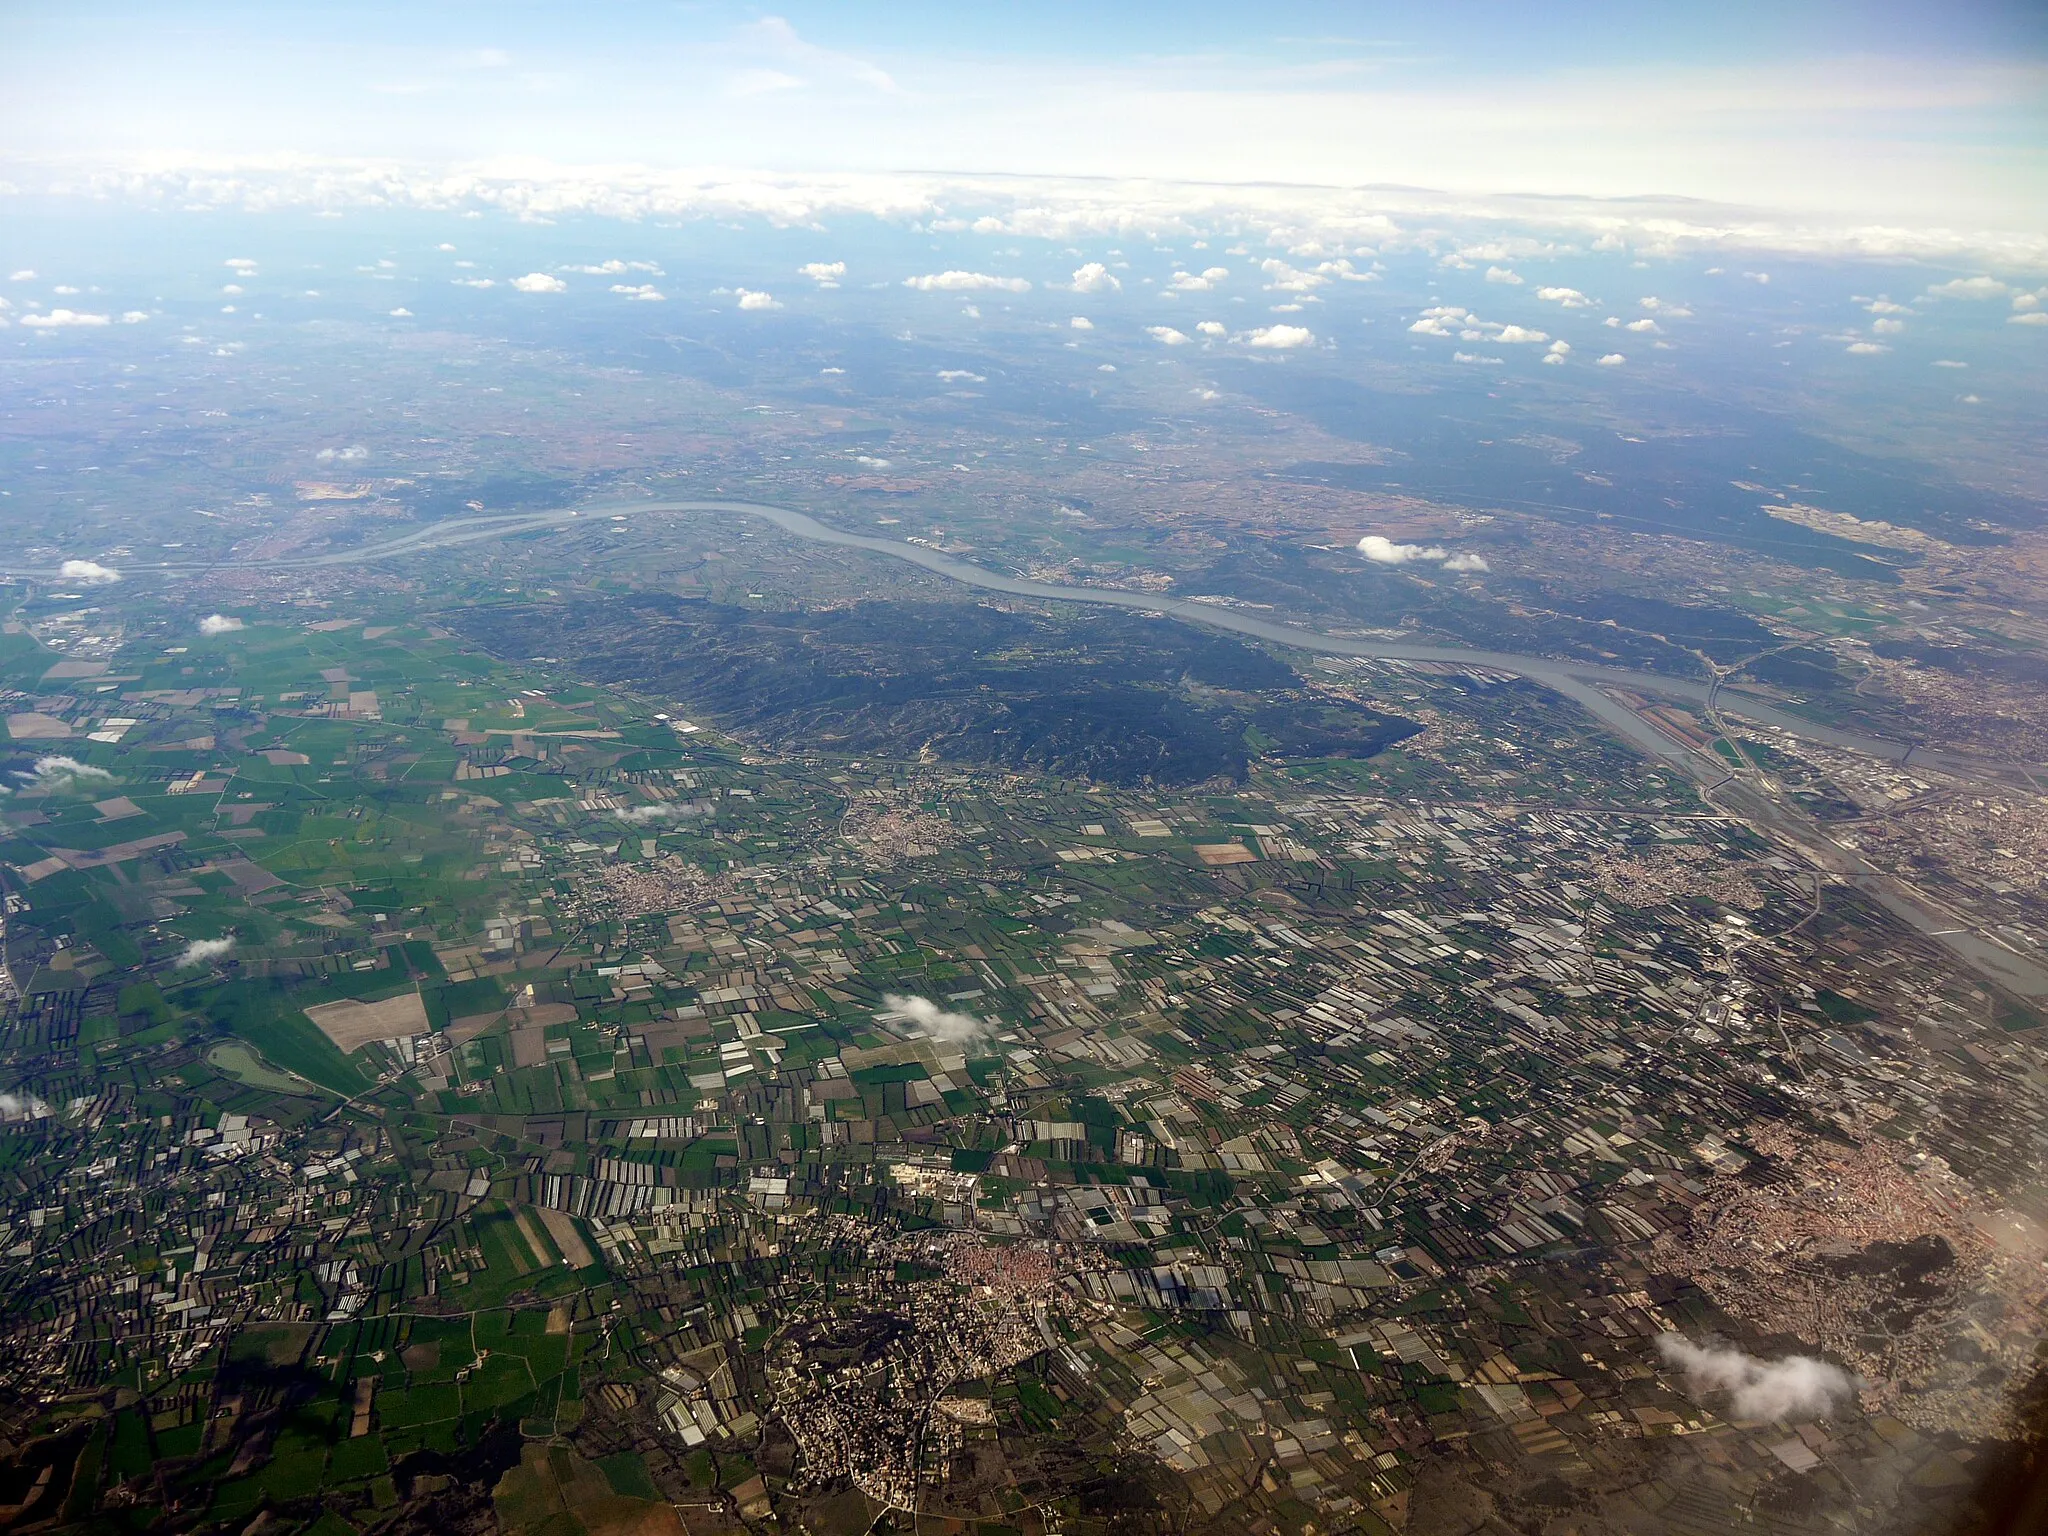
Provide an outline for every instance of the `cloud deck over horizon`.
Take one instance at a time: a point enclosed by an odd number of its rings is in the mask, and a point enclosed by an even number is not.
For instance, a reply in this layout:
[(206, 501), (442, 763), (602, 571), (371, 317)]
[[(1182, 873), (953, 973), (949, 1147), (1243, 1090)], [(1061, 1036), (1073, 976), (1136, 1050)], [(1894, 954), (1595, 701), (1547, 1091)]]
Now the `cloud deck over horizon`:
[(1822, 10), (1733, 3), (1708, 27), (1678, 11), (1616, 29), (1599, 0), (1531, 12), (1496, 0), (1455, 0), (1451, 27), (1394, 5), (1290, 8), (1289, 16), (1141, 3), (1081, 30), (1024, 13), (909, 19), (878, 6), (821, 7), (765, 16), (717, 1), (685, 11), (630, 0), (604, 29), (520, 9), (414, 16), (376, 1), (347, 10), (321, 2), (261, 14), (207, 0), (168, 13), (116, 0), (83, 13), (57, 7), (20, 17), (0, 66), (0, 129), (20, 164), (134, 169), (403, 159), (441, 169), (465, 164), (517, 179), (545, 163), (619, 166), (620, 144), (651, 168), (746, 166), (853, 174), (890, 171), (1439, 188), (1466, 193), (1692, 198), (1921, 227), (1941, 225), (2042, 231), (2048, 212), (2048, 38), (2002, 0), (1970, 0), (1878, 29), (1826, 25)]

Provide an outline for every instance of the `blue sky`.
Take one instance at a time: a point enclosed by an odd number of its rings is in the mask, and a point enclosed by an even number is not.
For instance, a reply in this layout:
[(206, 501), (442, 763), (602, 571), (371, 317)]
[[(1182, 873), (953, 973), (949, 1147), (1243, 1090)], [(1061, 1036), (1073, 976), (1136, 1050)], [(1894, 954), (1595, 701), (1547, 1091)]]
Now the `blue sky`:
[(933, 171), (1424, 186), (1469, 192), (1695, 197), (1804, 213), (2038, 230), (2048, 219), (2048, 12), (2037, 3), (1587, 3), (1287, 4), (722, 4), (91, 4), (10, 8), (0, 23), (0, 151), (9, 161), (110, 164), (388, 158), (426, 165), (527, 162), (802, 171)]

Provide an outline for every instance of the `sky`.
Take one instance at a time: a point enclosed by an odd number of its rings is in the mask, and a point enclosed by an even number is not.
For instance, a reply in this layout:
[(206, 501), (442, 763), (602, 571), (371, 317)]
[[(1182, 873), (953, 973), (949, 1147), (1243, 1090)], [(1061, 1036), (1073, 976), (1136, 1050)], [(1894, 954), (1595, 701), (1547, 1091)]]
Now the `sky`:
[(1549, 196), (1694, 198), (1789, 213), (2037, 233), (2048, 226), (2048, 8), (2033, 0), (1956, 0), (1918, 4), (1801, 0), (1613, 4), (1610, 0), (1439, 0), (1434, 5), (1288, 3), (932, 4), (589, 3), (176, 3), (76, 2), (0, 11), (0, 177), (31, 189), (48, 168), (397, 161), (413, 167), (604, 166), (808, 172), (946, 172), (1424, 188)]

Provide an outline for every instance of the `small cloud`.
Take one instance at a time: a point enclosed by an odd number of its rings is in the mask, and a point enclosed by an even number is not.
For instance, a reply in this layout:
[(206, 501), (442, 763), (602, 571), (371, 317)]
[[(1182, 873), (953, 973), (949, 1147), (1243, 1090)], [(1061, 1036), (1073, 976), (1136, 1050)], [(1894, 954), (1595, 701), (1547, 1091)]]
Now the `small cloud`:
[(883, 998), (883, 1008), (875, 1013), (876, 1022), (908, 1027), (909, 1031), (942, 1041), (962, 1044), (977, 1040), (993, 1033), (993, 1024), (967, 1012), (948, 1010), (927, 998), (887, 992)]
[(1547, 333), (1513, 324), (1505, 326), (1491, 339), (1498, 343), (1509, 344), (1538, 344), (1547, 342), (1551, 339)]
[[(231, 283), (223, 286), (222, 293), (226, 295), (235, 296), (242, 295), (245, 290), (240, 284)], [(56, 290), (62, 292), (66, 290)]]
[(200, 635), (210, 637), (243, 630), (245, 626), (244, 621), (236, 617), (215, 613), (206, 616), (200, 620), (198, 627)]
[(1965, 361), (1950, 359), (1938, 359), (1933, 361), (1933, 366), (1951, 369), (1966, 369), (1969, 365)]
[(2039, 326), (2048, 325), (2048, 310), (2034, 309), (2013, 314), (2008, 317), (2008, 324), (2030, 326)]
[(1541, 360), (1544, 364), (1562, 365), (1571, 352), (1570, 344), (1561, 339), (1552, 340)]
[(258, 264), (254, 259), (246, 258), (229, 258), (224, 261), (223, 265), (244, 276), (252, 274), (256, 271)]
[(1461, 552), (1446, 559), (1443, 568), (1447, 571), (1469, 573), (1484, 573), (1490, 571), (1490, 565), (1480, 554), (1469, 552)]
[(106, 769), (64, 755), (49, 755), (37, 760), (32, 774), (20, 775), (54, 792), (63, 793), (75, 792), (84, 787), (112, 782), (115, 776)]
[[(610, 287), (611, 293), (620, 294), (633, 301), (664, 302), (666, 296), (649, 284), (632, 285), (622, 284), (615, 284)], [(743, 298), (741, 308), (748, 307)]]
[(1609, 353), (1597, 358), (1597, 365), (1605, 367), (1616, 367), (1624, 365), (1626, 361), (1625, 355), (1618, 353)]
[(960, 382), (985, 383), (986, 377), (964, 369), (938, 370), (937, 376), (940, 380), (950, 383)]
[(437, 251), (445, 253), (452, 253), (458, 248), (451, 243), (443, 242), (436, 246)]
[(1591, 307), (1592, 301), (1581, 291), (1571, 287), (1553, 286), (1546, 286), (1535, 289), (1535, 294), (1539, 299), (1557, 303), (1566, 308), (1571, 309)]
[(1676, 319), (1692, 317), (1692, 311), (1683, 304), (1662, 300), (1654, 296), (1648, 296), (1639, 300), (1639, 306), (1646, 310)]
[(1218, 266), (1213, 266), (1198, 274), (1177, 270), (1168, 286), (1172, 290), (1178, 292), (1209, 292), (1229, 276), (1228, 269)]
[(400, 306), (389, 311), (390, 316), (396, 318), (409, 318), (413, 316), (413, 312), (407, 308)]
[(783, 307), (769, 292), (747, 289), (742, 287), (735, 290), (738, 308), (744, 311), (761, 311), (779, 309)]
[(1120, 290), (1121, 282), (1101, 262), (1089, 262), (1073, 271), (1071, 286), (1073, 291), (1083, 293), (1100, 293)]
[(20, 269), (12, 272), (9, 280), (16, 282), (32, 281), (36, 279), (38, 273), (33, 269)]
[(828, 262), (809, 262), (796, 269), (798, 275), (811, 279), (822, 288), (836, 288), (846, 272), (846, 264), (842, 261)]
[(1742, 274), (1744, 279), (1761, 285), (1768, 285), (1771, 281), (1770, 273), (1765, 272), (1747, 271)]
[(1147, 328), (1147, 334), (1164, 345), (1177, 346), (1189, 344), (1192, 339), (1180, 330), (1167, 326), (1152, 326)]
[(1631, 332), (1651, 334), (1661, 334), (1661, 328), (1655, 319), (1645, 317), (1627, 322), (1623, 328)]
[(843, 367), (833, 366), (827, 366), (820, 369), (821, 375), (843, 375), (845, 371)]
[(1846, 349), (1848, 353), (1858, 355), (1872, 355), (1888, 353), (1891, 349), (1888, 345), (1876, 342), (1859, 340), (1849, 344)]
[(327, 447), (320, 450), (314, 455), (315, 460), (322, 463), (339, 462), (359, 462), (367, 459), (369, 455), (367, 448), (361, 445), (351, 445), (343, 447)]
[(1237, 338), (1245, 345), (1253, 348), (1279, 350), (1293, 349), (1313, 345), (1316, 340), (1314, 333), (1305, 327), (1282, 324), (1256, 329)]
[(533, 294), (549, 294), (565, 292), (568, 285), (561, 279), (553, 275), (539, 272), (533, 272), (510, 280), (510, 286), (518, 292)]
[(2009, 285), (1988, 276), (1955, 279), (1926, 289), (1926, 296), (1934, 298), (1953, 298), (1971, 300), (1987, 300), (2005, 297), (2013, 291)]
[(1487, 356), (1466, 352), (1461, 350), (1453, 352), (1452, 359), (1455, 363), (1466, 364), (1500, 364), (1504, 362), (1504, 358)]
[(904, 279), (903, 286), (922, 292), (946, 292), (990, 290), (1017, 293), (1028, 292), (1033, 285), (1027, 280), (959, 270), (951, 270), (939, 273), (919, 275)]
[(1873, 321), (1871, 328), (1875, 334), (1895, 334), (1902, 333), (1906, 328), (1905, 322), (1901, 320), (1888, 318), (1880, 318)]
[(92, 560), (75, 558), (62, 561), (58, 571), (59, 581), (86, 584), (106, 584), (120, 581), (122, 577), (118, 570)]
[(1863, 1384), (1857, 1376), (1826, 1361), (1795, 1355), (1770, 1362), (1735, 1349), (1694, 1344), (1674, 1331), (1658, 1337), (1658, 1349), (1668, 1363), (1682, 1371), (1695, 1390), (1728, 1393), (1731, 1417), (1740, 1420), (1787, 1422), (1825, 1416), (1855, 1397)]
[(1220, 322), (1210, 320), (1197, 323), (1196, 329), (1199, 334), (1206, 336), (1221, 338), (1227, 333), (1227, 328)]
[(1441, 561), (1448, 558), (1448, 551), (1439, 546), (1424, 546), (1415, 544), (1397, 543), (1379, 534), (1367, 534), (1358, 541), (1356, 548), (1368, 561), (1379, 564), (1398, 565), (1418, 561)]
[(103, 327), (110, 324), (110, 317), (105, 314), (76, 312), (68, 308), (59, 307), (42, 314), (27, 314), (21, 319), (20, 324), (31, 329), (50, 329), (68, 327)]
[(177, 968), (184, 969), (209, 964), (226, 956), (234, 950), (237, 941), (230, 937), (191, 941), (181, 953), (176, 963)]
[(138, 310), (129, 310), (122, 313), (119, 318), (122, 324), (135, 324), (145, 322), (151, 318), (150, 314), (146, 311)]
[(51, 1113), (49, 1104), (32, 1094), (18, 1094), (10, 1092), (0, 1092), (0, 1121), (38, 1119), (48, 1117)]
[(1876, 315), (1912, 315), (1918, 313), (1908, 306), (1896, 303), (1881, 297), (1865, 305), (1867, 312)]
[(496, 287), (496, 280), (486, 277), (460, 278), (452, 280), (454, 285), (467, 287), (481, 290)]
[(1093, 322), (1086, 317), (1076, 316), (1069, 321), (1070, 328), (1079, 331), (1089, 331), (1094, 329)]
[(1485, 273), (1485, 281), (1494, 284), (1520, 286), (1525, 280), (1517, 273), (1510, 269), (1497, 266), (1490, 266)]
[(699, 813), (689, 806), (664, 803), (654, 803), (621, 808), (614, 813), (620, 821), (636, 825), (644, 825), (668, 819), (693, 817)]
[(632, 272), (644, 273), (658, 276), (665, 275), (658, 264), (645, 261), (629, 261), (613, 258), (600, 263), (563, 266), (560, 270), (584, 275), (603, 276), (614, 276)]
[(1108, 363), (1097, 364), (1097, 371), (1108, 373), (1114, 373), (1118, 371), (1115, 365)]

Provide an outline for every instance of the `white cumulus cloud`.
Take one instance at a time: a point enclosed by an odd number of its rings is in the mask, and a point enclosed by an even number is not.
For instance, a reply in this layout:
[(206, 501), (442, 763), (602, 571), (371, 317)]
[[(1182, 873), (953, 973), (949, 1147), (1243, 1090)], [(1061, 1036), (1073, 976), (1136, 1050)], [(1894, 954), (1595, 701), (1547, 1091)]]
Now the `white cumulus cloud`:
[(1211, 320), (1199, 322), (1196, 327), (1197, 332), (1205, 336), (1220, 337), (1225, 336), (1227, 328), (1220, 322)]
[(48, 329), (68, 327), (102, 327), (111, 324), (110, 317), (105, 314), (77, 312), (63, 306), (41, 314), (27, 314), (21, 319), (20, 324), (27, 328)]
[(61, 581), (89, 584), (106, 584), (121, 580), (121, 572), (92, 559), (66, 559), (60, 566), (57, 575)]
[(86, 785), (96, 785), (112, 782), (115, 776), (108, 770), (65, 755), (48, 755), (37, 760), (32, 774), (22, 775), (53, 791), (72, 792)]
[(1658, 1336), (1658, 1350), (1671, 1365), (1681, 1370), (1695, 1390), (1728, 1393), (1731, 1416), (1740, 1420), (1789, 1421), (1825, 1416), (1855, 1397), (1862, 1385), (1858, 1376), (1820, 1359), (1795, 1355), (1770, 1362), (1731, 1348), (1695, 1344), (1674, 1331)]
[(945, 1009), (931, 999), (888, 992), (883, 999), (884, 1008), (875, 1014), (877, 1022), (904, 1024), (930, 1038), (957, 1043), (969, 1042), (992, 1032), (992, 1024), (970, 1013)]
[(1850, 354), (1863, 355), (1874, 355), (1888, 353), (1891, 349), (1885, 343), (1858, 340), (1849, 344), (1846, 349)]
[(1176, 292), (1201, 292), (1210, 291), (1229, 276), (1228, 269), (1220, 266), (1213, 266), (1198, 274), (1185, 271), (1176, 271), (1169, 285)]
[(367, 448), (361, 445), (351, 445), (343, 447), (329, 447), (319, 450), (314, 456), (316, 461), (324, 463), (335, 462), (357, 462), (367, 459), (369, 455)]
[(1502, 327), (1491, 339), (1499, 343), (1510, 344), (1538, 344), (1547, 342), (1551, 339), (1546, 332), (1511, 324)]
[(1926, 289), (1928, 297), (1986, 300), (2004, 297), (2013, 291), (2008, 284), (1986, 276), (1955, 279)]
[(784, 306), (768, 292), (743, 288), (735, 289), (738, 308), (745, 311), (760, 311), (778, 309)]
[(230, 937), (196, 940), (189, 943), (181, 953), (176, 963), (179, 969), (188, 968), (211, 963), (226, 956), (234, 950), (236, 941)]
[(1416, 544), (1397, 543), (1380, 534), (1367, 534), (1358, 541), (1357, 550), (1369, 561), (1381, 564), (1397, 565), (1418, 561), (1440, 561), (1448, 558), (1448, 551), (1439, 546), (1424, 546)]
[(1511, 269), (1498, 266), (1490, 266), (1485, 273), (1485, 281), (1494, 284), (1517, 286), (1523, 285), (1524, 280), (1520, 275)]
[(534, 272), (510, 280), (510, 286), (519, 293), (548, 294), (565, 292), (568, 286), (562, 279), (546, 273)]
[(1253, 348), (1283, 350), (1312, 345), (1317, 341), (1314, 333), (1305, 327), (1282, 324), (1256, 329), (1239, 338), (1246, 345)]
[(1577, 288), (1558, 286), (1547, 286), (1536, 289), (1536, 297), (1543, 300), (1557, 303), (1566, 308), (1581, 308), (1590, 307), (1593, 301)]
[[(666, 296), (649, 284), (630, 285), (626, 284), (615, 284), (610, 287), (611, 292), (622, 295), (633, 301), (664, 302)], [(748, 307), (743, 298), (741, 307)]]
[(1088, 331), (1094, 329), (1093, 322), (1086, 317), (1076, 316), (1069, 321), (1070, 328), (1079, 331)]
[(1596, 360), (1599, 366), (1610, 367), (1623, 366), (1626, 361), (1625, 355), (1618, 353), (1607, 353)]
[(1164, 345), (1175, 346), (1189, 344), (1192, 338), (1178, 329), (1167, 326), (1152, 326), (1147, 328), (1147, 334)]
[(847, 271), (845, 261), (821, 262), (814, 261), (803, 265), (796, 269), (797, 275), (809, 278), (823, 288), (836, 288)]
[(922, 292), (942, 292), (990, 290), (1017, 293), (1028, 292), (1032, 285), (1028, 280), (960, 270), (949, 270), (944, 272), (914, 276), (904, 280), (903, 286)]
[(1073, 271), (1071, 286), (1073, 291), (1083, 293), (1099, 293), (1121, 290), (1120, 280), (1100, 262), (1089, 262)]
[(1623, 328), (1631, 332), (1653, 334), (1661, 334), (1661, 328), (1654, 318), (1644, 317), (1627, 322)]
[(1444, 563), (1443, 568), (1448, 571), (1482, 573), (1490, 571), (1490, 566), (1483, 556), (1472, 552), (1460, 552), (1449, 557)]
[(0, 1121), (45, 1118), (51, 1113), (49, 1105), (33, 1094), (17, 1094), (9, 1092), (0, 1092)]
[(2009, 324), (2032, 326), (2041, 326), (2048, 325), (2048, 310), (2033, 309), (2012, 314), (2008, 319)]
[(198, 626), (201, 636), (216, 636), (227, 633), (243, 630), (245, 626), (244, 622), (239, 618), (217, 613), (206, 615), (201, 619)]

